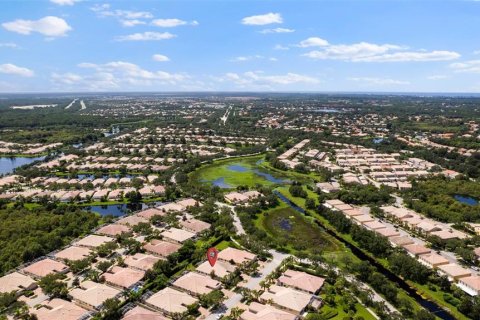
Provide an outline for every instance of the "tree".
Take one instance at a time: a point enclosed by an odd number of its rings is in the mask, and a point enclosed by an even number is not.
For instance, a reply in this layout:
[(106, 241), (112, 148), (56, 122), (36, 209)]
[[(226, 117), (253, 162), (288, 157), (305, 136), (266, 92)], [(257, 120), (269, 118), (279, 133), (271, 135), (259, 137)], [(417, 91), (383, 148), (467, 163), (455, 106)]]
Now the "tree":
[(62, 280), (66, 278), (65, 274), (55, 273), (51, 273), (40, 279), (38, 283), (43, 292), (47, 295), (51, 297), (58, 298), (65, 298), (68, 293), (67, 284)]

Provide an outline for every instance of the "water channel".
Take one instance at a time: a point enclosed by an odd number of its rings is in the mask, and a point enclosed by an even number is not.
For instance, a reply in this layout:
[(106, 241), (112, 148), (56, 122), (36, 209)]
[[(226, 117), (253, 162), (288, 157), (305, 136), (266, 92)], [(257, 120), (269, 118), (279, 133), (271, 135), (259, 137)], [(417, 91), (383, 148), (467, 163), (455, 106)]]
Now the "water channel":
[[(344, 244), (358, 257), (362, 260), (367, 261), (377, 269), (377, 270), (402, 289), (407, 292), (409, 296), (416, 300), (419, 304), (439, 318), (446, 320), (456, 320), (453, 316), (440, 306), (434, 302), (424, 298), (413, 288), (397, 275), (392, 272), (379, 263), (373, 258), (367, 255), (361, 250), (355, 246), (352, 245), (332, 231), (326, 228), (316, 219), (314, 219), (315, 223), (323, 230)], [(305, 215), (308, 215), (304, 209), (292, 202), (278, 191), (274, 191), (274, 194), (281, 200), (295, 210)]]

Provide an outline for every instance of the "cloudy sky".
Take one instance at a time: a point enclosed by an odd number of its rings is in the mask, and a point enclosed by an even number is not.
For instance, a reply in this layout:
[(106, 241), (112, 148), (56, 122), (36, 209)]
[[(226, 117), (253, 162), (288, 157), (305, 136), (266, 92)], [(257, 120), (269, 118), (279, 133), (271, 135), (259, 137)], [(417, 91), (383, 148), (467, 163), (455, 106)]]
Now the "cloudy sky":
[(0, 92), (159, 91), (317, 91), (480, 92), (480, 0), (343, 0), (329, 1), (275, 0), (174, 1), (113, 0), (108, 2), (83, 0), (2, 0), (0, 14)]

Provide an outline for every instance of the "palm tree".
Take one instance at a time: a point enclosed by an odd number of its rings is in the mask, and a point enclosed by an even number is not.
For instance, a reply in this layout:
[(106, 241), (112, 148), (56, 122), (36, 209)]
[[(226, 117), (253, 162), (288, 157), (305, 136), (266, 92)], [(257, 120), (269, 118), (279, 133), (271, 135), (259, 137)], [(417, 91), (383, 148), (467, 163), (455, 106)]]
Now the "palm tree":
[(239, 308), (240, 307), (235, 307), (231, 309), (230, 314), (230, 318), (234, 320), (235, 320), (239, 319), (240, 315), (244, 312), (244, 310)]

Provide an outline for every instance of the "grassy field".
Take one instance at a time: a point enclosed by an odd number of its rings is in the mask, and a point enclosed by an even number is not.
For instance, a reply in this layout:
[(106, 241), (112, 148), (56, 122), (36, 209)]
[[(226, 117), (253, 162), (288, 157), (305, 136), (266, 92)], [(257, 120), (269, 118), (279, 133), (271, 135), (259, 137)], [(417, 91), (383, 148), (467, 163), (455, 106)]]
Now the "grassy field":
[(341, 245), (338, 243), (317, 226), (308, 220), (299, 213), (288, 207), (281, 207), (268, 211), (261, 215), (257, 221), (257, 225), (262, 228), (274, 238), (279, 240), (280, 243), (285, 243), (287, 248), (293, 251), (300, 250), (327, 252), (337, 251), (341, 250)]
[(246, 185), (253, 188), (256, 184), (269, 185), (281, 184), (283, 180), (289, 180), (289, 175), (282, 173), (274, 172), (270, 170), (260, 167), (259, 164), (264, 158), (263, 154), (258, 156), (255, 156), (222, 160), (216, 161), (214, 163), (203, 166), (190, 175), (190, 180), (196, 183), (211, 183), (216, 182), (226, 188), (235, 188), (240, 185)]
[[(349, 314), (344, 310), (344, 303), (341, 296), (335, 296), (335, 306), (325, 305), (320, 309), (320, 314), (324, 316), (326, 319), (333, 320), (342, 320), (348, 318)], [(356, 311), (353, 317), (361, 317), (365, 320), (375, 320), (375, 318), (362, 304), (358, 303), (355, 306)], [(328, 316), (331, 315), (331, 317)]]

